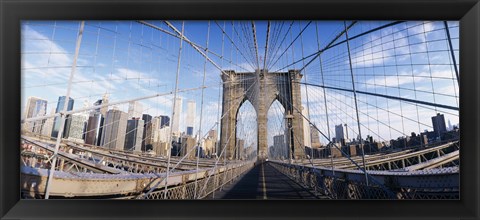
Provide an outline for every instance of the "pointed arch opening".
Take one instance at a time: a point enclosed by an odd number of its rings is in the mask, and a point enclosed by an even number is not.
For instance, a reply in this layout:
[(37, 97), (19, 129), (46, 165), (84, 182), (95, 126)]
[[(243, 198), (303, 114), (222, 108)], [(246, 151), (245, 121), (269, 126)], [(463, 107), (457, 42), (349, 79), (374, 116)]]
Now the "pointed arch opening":
[(289, 145), (288, 137), (289, 137), (286, 124), (285, 117), (285, 109), (283, 105), (276, 98), (271, 104), (268, 110), (267, 115), (267, 133), (268, 153), (268, 157), (274, 159), (280, 159), (280, 160), (289, 158), (290, 151), (288, 147)]
[(236, 114), (236, 131), (235, 138), (234, 153), (233, 158), (240, 160), (246, 160), (251, 159), (257, 157), (258, 145), (258, 137), (257, 118), (257, 114), (255, 108), (249, 100), (245, 99), (240, 105)]

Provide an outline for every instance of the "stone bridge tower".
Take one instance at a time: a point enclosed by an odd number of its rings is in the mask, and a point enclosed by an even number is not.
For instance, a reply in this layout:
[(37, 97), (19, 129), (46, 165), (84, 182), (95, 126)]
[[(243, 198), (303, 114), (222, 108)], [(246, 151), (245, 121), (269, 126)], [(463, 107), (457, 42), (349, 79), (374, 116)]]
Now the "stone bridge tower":
[(268, 153), (267, 138), (267, 113), (272, 103), (277, 99), (285, 109), (286, 146), (288, 146), (290, 156), (295, 159), (299, 159), (304, 157), (303, 134), (303, 119), (301, 114), (302, 108), (300, 87), (299, 83), (302, 77), (298, 70), (290, 70), (287, 72), (280, 72), (270, 73), (265, 70), (256, 70), (256, 72), (236, 73), (232, 70), (228, 70), (222, 75), (223, 85), (223, 97), (221, 127), (220, 149), (226, 146), (226, 157), (229, 159), (235, 158), (236, 134), (236, 126), (238, 110), (247, 99), (254, 106), (257, 117), (258, 145), (257, 153), (259, 159), (267, 158)]

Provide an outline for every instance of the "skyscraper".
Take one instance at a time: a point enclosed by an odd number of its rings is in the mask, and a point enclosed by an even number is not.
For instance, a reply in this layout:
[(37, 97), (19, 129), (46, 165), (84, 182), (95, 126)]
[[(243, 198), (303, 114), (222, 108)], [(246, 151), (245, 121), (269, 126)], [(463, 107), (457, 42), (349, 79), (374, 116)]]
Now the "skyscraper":
[(311, 127), (310, 125), (311, 137), (311, 141), (312, 145), (311, 146), (312, 148), (316, 148), (320, 147), (321, 143), (320, 142), (320, 135), (318, 130), (312, 125)]
[(85, 123), (87, 119), (84, 114), (80, 114), (76, 113), (78, 114), (72, 114), (70, 118), (71, 118), (71, 121), (68, 127), (67, 126), (68, 134), (69, 134), (68, 139), (71, 140), (78, 142), (84, 143), (83, 136), (84, 138), (84, 129)]
[(170, 126), (170, 117), (168, 116), (162, 115), (158, 117), (162, 118), (161, 119), (160, 128), (167, 127), (165, 126)]
[[(101, 108), (99, 107), (90, 112), (90, 114), (88, 117), (87, 125), (85, 131), (85, 143), (87, 144), (99, 146), (101, 145), (101, 141), (103, 130), (103, 126), (108, 107), (103, 107)], [(93, 105), (95, 106), (99, 106), (105, 103), (104, 102), (104, 101), (108, 102), (108, 96), (109, 95), (105, 94), (102, 99), (97, 100)]]
[(343, 124), (339, 124), (341, 125), (336, 125), (335, 128), (335, 136), (336, 142), (340, 142), (341, 144), (342, 140), (345, 140), (345, 138)]
[(140, 118), (142, 117), (143, 109), (143, 105), (140, 103), (136, 101), (133, 101), (129, 102), (128, 119), (135, 118)]
[(201, 142), (201, 147), (204, 149), (205, 155), (210, 156), (214, 153), (215, 145), (215, 141), (213, 139), (209, 138), (205, 139), (204, 138)]
[[(100, 99), (98, 100), (92, 105), (97, 106), (102, 105), (103, 101), (103, 100)], [(101, 112), (101, 108), (96, 108), (93, 110), (94, 111), (92, 112), (99, 113)], [(102, 113), (104, 116), (106, 113), (105, 114)]]
[(196, 102), (193, 100), (189, 100), (187, 103), (187, 107), (186, 124), (187, 127), (186, 130), (187, 135), (193, 136), (194, 131), (193, 131), (195, 123), (196, 105)]
[[(102, 98), (101, 100), (101, 104), (108, 104), (109, 100), (109, 95), (106, 93), (105, 93)], [(101, 112), (103, 116), (105, 116), (108, 110), (108, 106), (104, 106), (106, 107), (102, 107), (100, 110), (100, 112)]]
[(153, 117), (151, 122), (152, 126), (152, 139), (151, 137), (152, 142), (158, 142), (159, 137), (159, 133), (161, 126), (161, 120), (160, 116), (155, 116), (157, 117)]
[(440, 139), (442, 134), (447, 131), (446, 128), (446, 126), (444, 116), (443, 114), (437, 113), (437, 115), (432, 117), (432, 123), (435, 135), (435, 137), (439, 138)]
[[(46, 114), (47, 106), (47, 100), (45, 100), (35, 97), (29, 97), (27, 101), (27, 105), (26, 106), (24, 115), (24, 119), (31, 118), (39, 116), (43, 116)], [(42, 130), (43, 124), (46, 120), (37, 120), (39, 121), (27, 122), (24, 124), (24, 128), (27, 131), (41, 134)]]
[[(180, 153), (179, 157), (180, 156), (184, 156), (188, 154), (187, 158), (191, 159), (195, 158), (196, 154), (196, 149), (192, 149), (195, 148), (196, 148), (196, 141), (193, 137), (189, 136), (183, 136), (182, 138), (181, 136), (180, 149), (176, 148), (180, 151), (178, 152), (177, 150), (177, 154)], [(175, 155), (174, 152), (172, 152), (172, 155)]]
[(170, 143), (170, 139), (169, 141), (170, 136), (171, 128), (168, 126), (161, 128), (159, 132), (159, 142), (168, 143)]
[(285, 143), (285, 135), (275, 135), (273, 138), (273, 155), (271, 156), (279, 158), (283, 156), (284, 158), (288, 158), (288, 153), (287, 155), (288, 150)]
[(237, 138), (236, 146), (235, 147), (236, 157), (237, 159), (241, 159), (243, 150), (245, 147), (245, 141), (246, 140), (242, 139)]
[[(54, 123), (52, 133), (52, 137), (57, 138), (60, 129), (61, 121), (61, 116), (56, 116), (54, 120)], [(58, 113), (63, 110), (66, 100), (66, 96), (60, 96), (58, 100), (57, 106), (55, 112), (56, 113)], [(65, 119), (64, 129), (64, 131), (62, 137), (64, 138), (68, 137), (68, 129), (65, 129), (65, 128), (69, 127), (68, 124), (71, 123), (70, 116), (71, 115), (66, 115)], [(70, 96), (67, 105), (67, 111), (69, 111), (73, 109), (74, 101)]]
[(177, 97), (175, 103), (176, 101), (173, 114), (173, 120), (171, 126), (172, 131), (175, 135), (179, 136), (180, 134), (180, 129), (179, 131), (180, 125), (180, 117), (182, 113), (182, 99), (181, 97)]
[[(51, 136), (52, 131), (53, 127), (54, 118), (52, 117), (48, 118), (44, 122), (41, 134), (44, 136)], [(54, 114), (54, 110), (52, 107), (51, 112), (51, 114)]]
[(106, 148), (109, 149), (123, 150), (124, 149), (126, 129), (127, 125), (127, 113), (116, 109), (112, 109), (107, 112), (104, 122), (104, 127), (102, 133), (102, 138), (101, 145)]
[(141, 148), (142, 151), (145, 151), (145, 146), (151, 144), (152, 144), (153, 133), (152, 120), (152, 116), (148, 114), (143, 114), (142, 117), (142, 119), (144, 122), (142, 135)]
[(142, 136), (144, 129), (144, 121), (140, 119), (136, 118), (134, 118), (127, 121), (124, 150), (131, 151), (141, 151), (142, 143)]
[(85, 143), (87, 144), (99, 146), (101, 145), (101, 140), (104, 121), (104, 116), (99, 112), (92, 112), (90, 115), (87, 123), (87, 127), (85, 137)]

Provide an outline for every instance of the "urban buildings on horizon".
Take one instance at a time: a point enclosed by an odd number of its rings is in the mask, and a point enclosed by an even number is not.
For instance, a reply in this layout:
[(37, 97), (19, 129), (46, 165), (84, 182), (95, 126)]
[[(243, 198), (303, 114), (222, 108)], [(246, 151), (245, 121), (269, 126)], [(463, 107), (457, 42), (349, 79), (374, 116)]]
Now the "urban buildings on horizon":
[[(169, 116), (164, 115), (154, 116), (143, 114), (143, 106), (137, 101), (129, 102), (128, 113), (115, 108), (109, 109), (105, 106), (96, 108), (88, 112), (83, 113), (67, 114), (64, 125), (62, 138), (91, 145), (102, 146), (109, 149), (122, 150), (141, 152), (152, 151), (159, 155), (167, 155), (168, 143), (173, 139), (172, 155), (183, 155), (197, 145), (194, 128), (195, 122), (196, 104), (194, 100), (188, 100), (185, 118), (185, 132), (180, 132), (180, 122), (183, 100), (179, 96), (176, 100), (175, 113), (172, 122)], [(412, 144), (422, 145), (451, 138), (451, 130), (456, 130), (459, 126), (451, 125), (450, 119), (447, 125), (443, 114), (437, 113), (432, 119), (433, 132), (426, 130), (418, 134), (412, 132), (410, 136), (402, 136), (388, 142), (377, 143), (369, 134), (364, 141), (365, 144), (376, 144), (376, 150), (386, 147), (407, 147)], [(60, 115), (56, 117), (25, 123), (22, 128), (26, 131), (56, 138), (60, 129), (61, 124)], [(23, 119), (46, 115), (48, 101), (37, 97), (29, 97), (27, 101)], [(212, 156), (219, 151), (217, 130), (211, 130), (206, 138), (200, 140), (201, 153), (196, 152), (203, 156)], [(305, 148), (318, 149), (323, 147), (320, 141), (320, 134), (318, 130), (304, 119)], [(361, 143), (359, 139), (349, 139), (347, 124), (334, 125), (335, 131), (335, 136), (331, 141), (339, 146), (344, 146)], [(288, 142), (285, 135), (275, 135), (273, 139), (273, 145), (270, 150), (271, 155), (277, 155), (288, 156), (288, 149), (282, 152), (278, 149), (286, 148)], [(65, 103), (67, 112), (72, 110), (75, 102), (71, 97), (67, 103), (65, 96), (60, 96), (55, 109), (51, 113), (63, 111)], [(108, 97), (106, 93), (102, 98), (93, 103), (93, 107), (108, 104)], [(238, 139), (237, 144), (244, 146), (242, 139)], [(240, 150), (237, 154), (238, 158), (243, 157)], [(84, 107), (88, 107), (88, 103), (84, 103)], [(304, 108), (303, 113), (307, 114)], [(171, 133), (173, 137), (169, 138)]]
[[(172, 122), (167, 115), (152, 116), (148, 114), (143, 114), (143, 105), (137, 101), (129, 102), (128, 112), (124, 112), (114, 107), (109, 109), (107, 106), (99, 107), (108, 103), (108, 93), (101, 98), (94, 102), (92, 106), (99, 106), (98, 108), (82, 113), (67, 114), (65, 121), (62, 138), (91, 145), (100, 146), (110, 149), (140, 152), (152, 151), (159, 155), (167, 156), (167, 145), (170, 141), (170, 135), (172, 131), (174, 144), (183, 145), (188, 148), (180, 150), (182, 154), (198, 144), (194, 135), (196, 104), (194, 100), (189, 100), (187, 104), (187, 111), (185, 117), (185, 132), (180, 132), (180, 115), (182, 115), (182, 98), (177, 98), (176, 111), (173, 122), (174, 129), (171, 128)], [(28, 132), (39, 134), (54, 138), (58, 136), (61, 120), (60, 116), (55, 117), (32, 122), (28, 122), (23, 125), (22, 129)], [(26, 108), (22, 118), (26, 119), (46, 115), (48, 101), (37, 97), (29, 97), (27, 101)], [(199, 143), (202, 149), (201, 155), (206, 156), (210, 156), (215, 154), (218, 139), (217, 130), (210, 130), (206, 138)], [(56, 108), (52, 110), (51, 114), (57, 113), (63, 110), (66, 100), (66, 96), (59, 96)], [(75, 100), (70, 97), (66, 107), (67, 112), (73, 110)], [(88, 107), (88, 103), (84, 102), (84, 107)]]
[[(346, 152), (352, 156), (360, 154), (360, 147), (362, 142), (365, 149), (365, 154), (374, 153), (383, 150), (392, 149), (407, 148), (439, 143), (454, 139), (458, 139), (459, 135), (459, 126), (451, 124), (450, 119), (446, 126), (444, 115), (438, 112), (436, 116), (432, 116), (432, 125), (433, 131), (425, 130), (419, 134), (411, 132), (410, 136), (406, 135), (387, 141), (379, 142), (369, 135), (361, 139), (358, 137), (354, 139), (349, 137), (347, 124), (342, 124), (334, 125), (336, 135), (332, 138), (331, 142), (339, 148), (345, 148), (342, 152)], [(335, 157), (340, 157), (344, 156), (341, 151), (336, 148), (328, 148), (320, 142), (320, 132), (304, 118), (303, 123), (304, 129), (304, 139), (305, 153), (310, 156), (311, 155), (315, 158), (330, 156)], [(273, 135), (273, 145), (269, 145), (269, 155), (278, 158), (289, 158), (289, 151), (288, 134), (286, 131), (285, 134)], [(308, 118), (308, 113), (304, 108), (301, 113)]]

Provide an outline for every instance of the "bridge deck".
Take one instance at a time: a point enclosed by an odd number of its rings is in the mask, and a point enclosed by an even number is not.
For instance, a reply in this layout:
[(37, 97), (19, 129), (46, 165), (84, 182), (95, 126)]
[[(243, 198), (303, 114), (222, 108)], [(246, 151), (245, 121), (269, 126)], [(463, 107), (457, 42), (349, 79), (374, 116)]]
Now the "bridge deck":
[(251, 170), (242, 176), (235, 182), (224, 186), (223, 190), (215, 192), (215, 197), (211, 194), (205, 199), (326, 199), (329, 197), (321, 196), (317, 196), (274, 168), (268, 163), (258, 164)]

